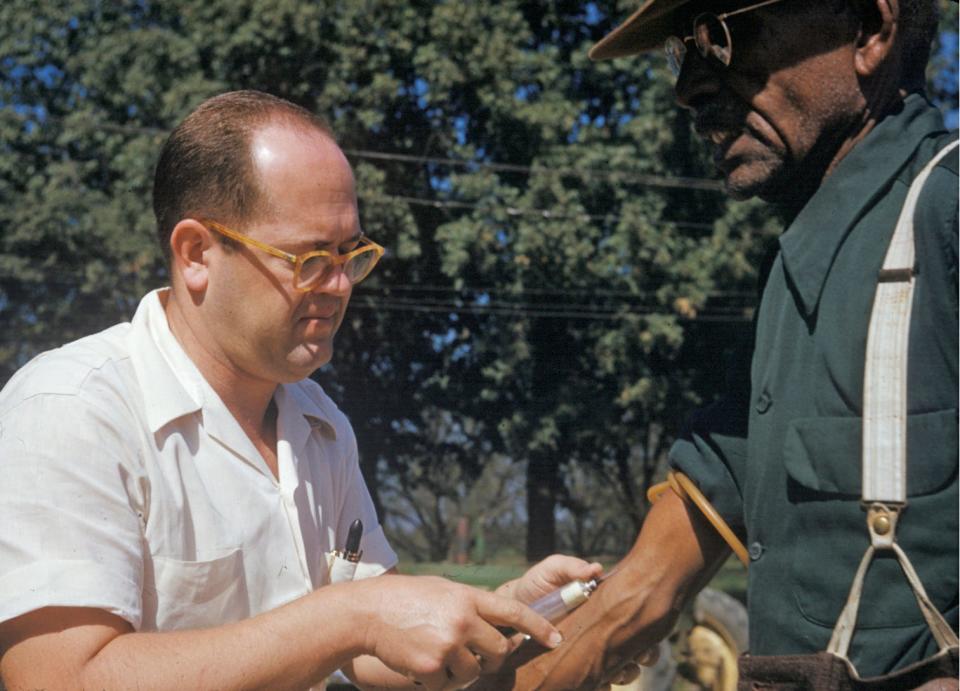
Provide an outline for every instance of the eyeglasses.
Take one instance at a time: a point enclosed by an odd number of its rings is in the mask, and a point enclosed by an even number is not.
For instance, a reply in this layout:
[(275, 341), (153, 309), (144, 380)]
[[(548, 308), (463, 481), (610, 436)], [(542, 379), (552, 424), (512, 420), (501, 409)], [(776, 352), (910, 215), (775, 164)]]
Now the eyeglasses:
[(682, 38), (673, 35), (666, 39), (664, 46), (669, 68), (675, 77), (679, 75), (687, 51), (686, 42), (693, 40), (702, 58), (712, 58), (728, 68), (732, 59), (732, 38), (725, 19), (748, 12), (782, 1), (780, 0), (765, 0), (765, 1), (722, 14), (702, 13), (696, 16), (693, 21), (693, 35)]
[(360, 246), (345, 254), (335, 255), (323, 250), (315, 250), (297, 255), (291, 254), (234, 231), (214, 221), (206, 219), (201, 221), (205, 226), (233, 240), (262, 250), (272, 255), (286, 260), (295, 265), (293, 281), (294, 289), (303, 292), (310, 291), (327, 280), (336, 266), (342, 266), (344, 272), (351, 284), (357, 284), (370, 273), (384, 253), (384, 248), (371, 240), (361, 236), (359, 240)]

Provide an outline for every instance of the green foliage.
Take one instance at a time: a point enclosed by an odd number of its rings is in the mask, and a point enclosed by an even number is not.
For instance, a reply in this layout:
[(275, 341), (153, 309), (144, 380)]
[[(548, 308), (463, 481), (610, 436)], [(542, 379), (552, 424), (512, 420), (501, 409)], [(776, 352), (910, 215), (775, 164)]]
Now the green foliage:
[(724, 355), (745, 337), (758, 257), (777, 224), (759, 204), (728, 205), (683, 112), (675, 108), (664, 64), (656, 57), (590, 64), (586, 48), (631, 8), (615, 2), (455, 2), (443, 0), (164, 0), (62, 0), (56, 4), (5, 0), (0, 10), (0, 382), (33, 354), (129, 317), (142, 293), (167, 281), (150, 210), (152, 167), (165, 133), (202, 99), (228, 89), (262, 88), (327, 116), (355, 166), (365, 229), (389, 251), (378, 270), (355, 292), (332, 365), (317, 375), (355, 423), (366, 476), (390, 531), (414, 557), (438, 559), (449, 550), (455, 520), (464, 513), (484, 522), (492, 539), (508, 540), (524, 517), (516, 471), (526, 470), (529, 557), (554, 550), (555, 516), (560, 515), (562, 547), (582, 552), (618, 552), (628, 546), (643, 515), (642, 489), (649, 483), (686, 409), (715, 392)]

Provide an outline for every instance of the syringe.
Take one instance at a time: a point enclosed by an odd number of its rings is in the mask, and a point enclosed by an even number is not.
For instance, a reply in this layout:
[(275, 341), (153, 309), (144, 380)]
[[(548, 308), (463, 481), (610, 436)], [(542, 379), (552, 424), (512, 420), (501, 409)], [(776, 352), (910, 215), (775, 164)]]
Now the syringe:
[[(605, 577), (598, 579), (592, 579), (588, 581), (576, 580), (570, 582), (558, 589), (541, 597), (528, 605), (533, 610), (552, 623), (556, 623), (586, 601)], [(508, 637), (517, 633), (515, 629), (508, 627), (498, 627), (499, 632)]]
[(595, 578), (585, 582), (581, 580), (572, 581), (561, 588), (546, 595), (531, 603), (529, 607), (552, 623), (556, 623), (576, 608), (585, 602), (598, 586), (598, 582)]

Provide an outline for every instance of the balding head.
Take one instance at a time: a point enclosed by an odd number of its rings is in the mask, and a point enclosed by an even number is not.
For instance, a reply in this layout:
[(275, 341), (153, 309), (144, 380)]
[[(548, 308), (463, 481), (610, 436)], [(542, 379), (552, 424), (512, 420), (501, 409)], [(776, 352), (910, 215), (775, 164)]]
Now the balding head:
[(262, 211), (263, 199), (251, 150), (251, 143), (256, 132), (268, 124), (278, 122), (319, 132), (333, 140), (332, 131), (324, 120), (291, 102), (257, 91), (248, 90), (224, 93), (204, 101), (170, 134), (161, 151), (154, 178), (153, 202), (159, 240), (164, 252), (168, 257), (170, 236), (177, 223), (184, 218), (211, 217), (230, 223), (255, 218)]

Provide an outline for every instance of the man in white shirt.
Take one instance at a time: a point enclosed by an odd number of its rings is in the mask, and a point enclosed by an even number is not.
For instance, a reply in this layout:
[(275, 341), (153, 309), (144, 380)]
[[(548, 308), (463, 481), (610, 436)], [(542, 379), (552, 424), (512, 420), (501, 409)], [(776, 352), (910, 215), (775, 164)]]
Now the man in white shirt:
[[(8, 688), (304, 688), (343, 666), (364, 685), (454, 688), (497, 668), (515, 644), (495, 627), (510, 626), (552, 647), (560, 641), (556, 629), (517, 601), (528, 602), (569, 578), (597, 576), (597, 565), (554, 556), (495, 595), (435, 578), (367, 577), (391, 572), (396, 564), (359, 471), (355, 439), (348, 421), (308, 374), (328, 362), (354, 284), (368, 275), (383, 251), (360, 231), (352, 171), (324, 122), (297, 106), (258, 92), (233, 92), (206, 101), (169, 136), (157, 167), (153, 200), (160, 237), (169, 259), (171, 287), (146, 295), (131, 321), (41, 355), (16, 374), (0, 394), (0, 671)], [(344, 545), (349, 524), (359, 518), (367, 528), (354, 582), (329, 585), (328, 555)]]

